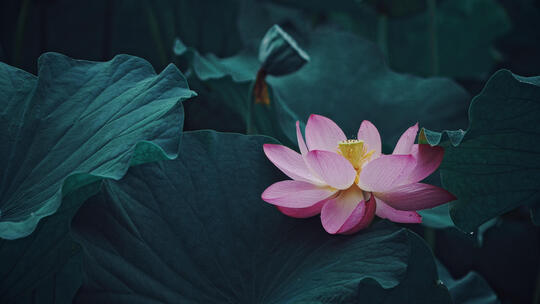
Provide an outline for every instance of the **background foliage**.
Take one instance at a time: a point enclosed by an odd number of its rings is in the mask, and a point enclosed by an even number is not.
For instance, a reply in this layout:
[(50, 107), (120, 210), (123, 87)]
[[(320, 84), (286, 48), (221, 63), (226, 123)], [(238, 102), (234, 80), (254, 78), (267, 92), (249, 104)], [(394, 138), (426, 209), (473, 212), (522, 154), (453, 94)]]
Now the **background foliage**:
[[(25, 0), (0, 2), (0, 124), (3, 129), (0, 140), (1, 171), (0, 202), (0, 303), (178, 302), (209, 297), (208, 301), (237, 302), (343, 302), (394, 303), (400, 298), (412, 303), (538, 303), (540, 299), (540, 254), (537, 127), (540, 85), (540, 3), (533, 0), (361, 0), (311, 1), (297, 0), (111, 1)], [(299, 221), (284, 217), (258, 199), (264, 187), (283, 177), (264, 159), (259, 145), (276, 140), (293, 147), (295, 142), (294, 121), (304, 123), (311, 112), (332, 117), (351, 138), (364, 118), (373, 121), (381, 131), (384, 151), (389, 152), (403, 129), (417, 121), (424, 129), (422, 142), (444, 145), (447, 153), (439, 174), (430, 177), (429, 183), (440, 183), (459, 197), (458, 202), (423, 212), (424, 224), (399, 226), (382, 221), (352, 238), (332, 238), (323, 233), (315, 220)], [(261, 39), (274, 24), (279, 24), (310, 58), (295, 68), (274, 58), (275, 73), (258, 80), (256, 72), (270, 64), (257, 56)], [(259, 80), (267, 86), (270, 105), (254, 103), (253, 87)], [(296, 50), (286, 50), (284, 59), (291, 59)], [(267, 136), (222, 133), (202, 129)], [(238, 213), (251, 214), (244, 222)], [(309, 263), (297, 260), (307, 255)]]

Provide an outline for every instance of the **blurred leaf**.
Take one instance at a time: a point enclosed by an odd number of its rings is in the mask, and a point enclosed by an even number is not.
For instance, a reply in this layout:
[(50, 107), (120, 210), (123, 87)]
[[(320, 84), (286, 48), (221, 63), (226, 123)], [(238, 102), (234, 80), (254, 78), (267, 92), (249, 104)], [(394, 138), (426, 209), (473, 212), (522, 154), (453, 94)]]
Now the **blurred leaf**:
[(540, 146), (537, 140), (540, 128), (537, 122), (540, 114), (540, 77), (520, 77), (506, 70), (500, 70), (492, 76), (481, 93), (473, 99), (469, 112), (470, 124), (466, 132), (453, 132), (445, 131), (441, 133), (424, 130), (420, 140), (433, 145), (442, 144), (446, 146), (445, 157), (441, 166), (441, 176), (444, 187), (459, 197), (451, 206), (450, 213), (456, 226), (466, 232), (471, 232), (488, 220), (523, 205), (527, 206), (538, 202), (540, 198), (538, 191), (540, 184), (538, 178), (540, 162)]
[(409, 15), (423, 11), (426, 7), (426, 0), (410, 0), (406, 1), (398, 0), (366, 0), (365, 3), (369, 3), (370, 5), (374, 6), (379, 13), (392, 17), (400, 17)]
[[(377, 1), (376, 7), (378, 11), (370, 6), (364, 5), (360, 11), (355, 13), (330, 14), (330, 21), (336, 23), (369, 39), (376, 42), (388, 61), (391, 68), (397, 71), (427, 76), (437, 75), (460, 78), (472, 78), (481, 79), (487, 76), (495, 65), (501, 59), (494, 47), (494, 42), (508, 32), (511, 28), (509, 19), (503, 7), (495, 0), (446, 0), (437, 2), (436, 10), (423, 9), (416, 14), (406, 15), (415, 11), (414, 1), (392, 1), (390, 5), (383, 1)], [(392, 3), (401, 3), (405, 6), (411, 5), (411, 7), (400, 8)], [(430, 25), (430, 20), (436, 21)]]
[(531, 205), (530, 211), (531, 209), (531, 217), (532, 221), (535, 225), (540, 226), (540, 203), (537, 202), (537, 203), (532, 206)]
[[(290, 75), (279, 77), (267, 77), (271, 99), (270, 105), (249, 103), (252, 109), (249, 113), (244, 112), (248, 104), (249, 89), (246, 83), (254, 81), (258, 68), (255, 53), (248, 50), (234, 57), (219, 60), (213, 55), (201, 56), (194, 52), (190, 65), (198, 79), (214, 79), (246, 93), (237, 95), (243, 98), (222, 98), (221, 102), (236, 110), (251, 123), (249, 132), (270, 135), (289, 145), (295, 145), (296, 139), (294, 124), (296, 120), (305, 120), (312, 112), (325, 115), (335, 120), (343, 128), (349, 137), (354, 137), (362, 120), (369, 119), (380, 129), (385, 145), (394, 144), (405, 129), (417, 121), (424, 126), (443, 126), (449, 123), (457, 128), (466, 126), (465, 115), (469, 97), (465, 91), (452, 81), (444, 78), (423, 78), (395, 73), (388, 69), (374, 45), (351, 34), (323, 28), (314, 32), (304, 39), (307, 43), (302, 46), (311, 57), (311, 61), (298, 71)], [(449, 111), (439, 111), (440, 107), (450, 109)], [(227, 116), (219, 118), (226, 124)]]
[[(311, 61), (296, 73), (282, 77), (268, 77), (268, 81), (273, 93), (273, 101), (278, 101), (288, 106), (298, 117), (306, 120), (311, 113), (322, 114), (333, 119), (342, 127), (349, 138), (354, 138), (363, 119), (371, 120), (380, 131), (384, 144), (393, 145), (406, 128), (418, 121), (423, 126), (443, 125), (449, 123), (455, 126), (464, 126), (468, 95), (463, 89), (450, 80), (442, 78), (422, 78), (393, 72), (385, 64), (376, 48), (372, 43), (351, 34), (328, 29), (314, 31), (309, 37), (309, 42), (304, 48), (311, 57)], [(295, 141), (294, 122), (286, 121), (287, 117), (275, 117), (291, 136), (290, 140)], [(449, 108), (449, 112), (437, 111), (441, 108)]]
[(336, 0), (331, 3), (331, 6), (328, 1), (322, 0), (271, 0), (272, 2), (301, 9), (307, 11), (324, 13), (330, 10), (351, 12), (359, 9), (359, 4), (364, 0)]
[(309, 12), (310, 8), (314, 8), (315, 1), (306, 1), (308, 12), (295, 8), (294, 3), (301, 3), (298, 1), (291, 2), (292, 6), (277, 4), (272, 1), (264, 1), (240, 0), (240, 6), (237, 24), (239, 32), (245, 47), (246, 48), (258, 49), (262, 38), (271, 26), (277, 24), (296, 40), (299, 34), (310, 31), (313, 25), (313, 19)]
[(497, 298), (497, 296), (486, 281), (477, 273), (473, 271), (468, 273), (467, 275), (458, 280), (455, 280), (441, 262), (437, 261), (437, 268), (440, 280), (443, 282), (448, 289), (452, 297), (454, 304), (496, 304), (501, 302)]
[(239, 11), (239, 0), (230, 0), (226, 1), (216, 0), (193, 1), (187, 0), (174, 1), (170, 0), (151, 1), (147, 0), (121, 0), (116, 2), (111, 30), (111, 50), (112, 54), (123, 53), (130, 53), (139, 54), (145, 58), (150, 58), (151, 62), (162, 68), (174, 59), (172, 51), (174, 38), (179, 37), (189, 45), (195, 47), (202, 53), (211, 52), (220, 56), (231, 56), (241, 49), (243, 45), (236, 23), (237, 16)]
[[(199, 131), (185, 133), (178, 159), (162, 163), (135, 167), (119, 182), (107, 182), (103, 192), (91, 199), (81, 208), (72, 225), (78, 241), (83, 245), (85, 269), (87, 279), (77, 296), (77, 303), (113, 302), (118, 303), (150, 302), (171, 303), (186, 302), (235, 303), (351, 303), (373, 291), (395, 287), (404, 277), (412, 253), (425, 257), (426, 263), (434, 263), (429, 250), (417, 236), (384, 220), (353, 236), (331, 236), (323, 230), (318, 218), (300, 220), (287, 217), (259, 198), (264, 188), (283, 177), (266, 159), (262, 151), (262, 144), (272, 140), (266, 137)], [(430, 277), (436, 276), (434, 268), (431, 272), (424, 269), (411, 279), (416, 284), (426, 283), (426, 289), (439, 288)], [(358, 284), (368, 278), (376, 282), (373, 288), (358, 289)]]
[(453, 229), (441, 230), (438, 234), (435, 252), (437, 256), (455, 278), (467, 276), (473, 270), (482, 276), (489, 284), (503, 303), (534, 303), (533, 298), (537, 282), (538, 272), (540, 268), (540, 230), (529, 221), (524, 212), (525, 219), (504, 217), (485, 233), (483, 245), (479, 247), (474, 238)]
[(540, 28), (540, 2), (536, 0), (498, 0), (505, 9), (512, 23), (512, 30), (503, 37), (497, 41), (497, 47), (501, 50), (503, 62), (499, 66), (510, 70), (517, 74), (527, 76), (538, 75), (540, 68), (540, 56), (536, 56), (540, 51), (540, 31), (537, 30)]
[[(107, 28), (107, 14), (113, 2), (104, 0), (85, 1), (83, 5), (74, 1), (66, 0), (58, 0), (51, 3), (43, 3), (37, 6), (37, 10), (33, 17), (45, 19), (35, 23), (32, 27), (28, 28), (27, 31), (36, 31), (41, 37), (37, 39), (41, 45), (34, 48), (33, 60), (46, 51), (51, 51), (61, 53), (74, 58), (89, 60), (102, 60), (104, 53), (103, 49), (105, 41), (108, 37), (110, 28)], [(25, 41), (25, 46), (33, 42)], [(34, 67), (36, 62), (31, 62)]]
[(172, 65), (157, 76), (149, 63), (139, 58), (121, 54), (108, 62), (77, 61), (56, 53), (48, 53), (40, 56), (38, 77), (4, 64), (0, 64), (0, 99), (3, 109), (0, 113), (0, 129), (5, 130), (0, 136), (0, 171), (3, 175), (0, 190), (0, 237), (10, 239), (23, 237), (31, 233), (42, 218), (52, 214), (59, 208), (63, 196), (84, 185), (103, 178), (120, 179), (129, 166), (146, 162), (175, 157), (179, 144), (183, 118), (181, 101), (192, 96), (195, 92), (190, 91), (182, 74)]
[[(133, 54), (146, 59), (151, 62), (156, 69), (163, 70), (173, 59), (172, 48), (173, 38), (179, 37), (203, 53), (212, 52), (221, 56), (231, 56), (244, 47), (237, 25), (240, 0), (230, 0), (226, 1), (216, 0), (193, 1), (187, 0), (123, 0), (109, 1), (105, 0), (87, 1), (82, 3), (66, 0), (57, 1), (31, 1), (26, 14), (26, 20), (21, 21), (24, 27), (20, 38), (16, 36), (20, 7), (19, 1), (8, 2), (0, 4), (0, 15), (2, 22), (2, 33), (0, 43), (5, 47), (6, 55), (18, 67), (34, 72), (38, 55), (47, 51), (61, 52), (73, 57), (89, 60), (107, 60), (118, 54)], [(17, 39), (21, 39), (20, 52), (15, 53)], [(17, 56), (20, 62), (14, 62)]]
[[(496, 58), (493, 51), (493, 42), (510, 30), (510, 21), (502, 6), (495, 0), (447, 0), (440, 2), (436, 9), (436, 59), (438, 63), (439, 75), (464, 78), (483, 78), (490, 72), (494, 65)], [(388, 28), (389, 45), (388, 46), (390, 65), (397, 70), (422, 75), (432, 75), (431, 54), (429, 24), (429, 10), (424, 13), (407, 18), (390, 20)]]

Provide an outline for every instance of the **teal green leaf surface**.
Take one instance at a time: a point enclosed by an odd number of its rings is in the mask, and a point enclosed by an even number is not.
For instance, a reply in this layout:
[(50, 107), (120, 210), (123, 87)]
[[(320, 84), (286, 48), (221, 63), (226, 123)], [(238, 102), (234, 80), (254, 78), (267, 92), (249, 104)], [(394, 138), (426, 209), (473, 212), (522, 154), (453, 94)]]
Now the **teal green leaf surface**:
[(492, 76), (480, 94), (473, 99), (469, 112), (470, 123), (467, 131), (445, 131), (440, 133), (424, 130), (421, 140), (432, 145), (440, 144), (446, 146), (445, 157), (441, 166), (441, 176), (443, 185), (459, 198), (451, 207), (450, 214), (457, 227), (470, 233), (490, 219), (521, 206), (532, 206), (540, 200), (540, 182), (537, 177), (540, 166), (540, 146), (537, 141), (540, 130), (537, 119), (540, 114), (540, 77), (520, 77), (506, 70), (500, 70)]
[(83, 281), (82, 264), (82, 253), (79, 244), (73, 241), (69, 233), (70, 220), (83, 202), (98, 191), (102, 181), (98, 181), (82, 187), (66, 196), (56, 213), (40, 221), (36, 229), (30, 236), (15, 240), (0, 240), (0, 276), (2, 280), (0, 287), (0, 303), (23, 303), (64, 304), (72, 303), (73, 298)]
[(0, 127), (3, 131), (0, 140), (0, 170), (1, 174), (0, 195), (0, 238), (15, 239), (29, 235), (43, 217), (53, 214), (61, 204), (62, 197), (82, 186), (103, 178), (120, 179), (131, 165), (175, 157), (180, 143), (183, 118), (183, 111), (181, 101), (194, 95), (182, 74), (172, 64), (157, 76), (149, 63), (139, 58), (120, 54), (109, 62), (95, 62), (74, 60), (56, 53), (46, 53), (40, 57), (37, 77), (4, 64), (0, 64), (0, 100), (2, 107), (0, 114)]
[(484, 278), (477, 273), (472, 271), (460, 279), (454, 279), (452, 276), (442, 263), (437, 260), (437, 269), (440, 279), (448, 289), (451, 295), (454, 304), (496, 304), (500, 303), (496, 295)]
[[(423, 127), (442, 128), (449, 124), (459, 129), (466, 126), (466, 113), (469, 97), (467, 93), (453, 81), (443, 78), (422, 78), (393, 72), (385, 64), (375, 45), (355, 35), (331, 29), (320, 29), (302, 38), (305, 43), (302, 47), (311, 58), (310, 62), (296, 72), (289, 75), (278, 77), (267, 76), (271, 104), (253, 104), (250, 88), (247, 83), (255, 80), (258, 68), (255, 52), (246, 51), (234, 57), (221, 59), (211, 55), (203, 56), (194, 53), (190, 65), (198, 79), (213, 79), (203, 82), (220, 92), (215, 83), (227, 83), (227, 87), (237, 89), (236, 98), (230, 98), (231, 94), (223, 95), (214, 101), (215, 108), (219, 103), (227, 105), (248, 123), (248, 132), (273, 136), (283, 143), (289, 145), (294, 145), (296, 141), (295, 124), (296, 120), (304, 121), (313, 113), (324, 115), (336, 121), (350, 138), (355, 136), (362, 120), (367, 119), (371, 121), (378, 127), (386, 145), (393, 145), (406, 128), (418, 121)], [(226, 124), (229, 116), (217, 118)], [(443, 107), (448, 111), (439, 111)], [(183, 51), (177, 54), (188, 54)]]
[[(320, 29), (309, 36), (309, 41), (304, 48), (311, 57), (311, 61), (296, 73), (281, 77), (268, 77), (268, 84), (272, 89), (273, 101), (278, 101), (288, 106), (298, 117), (306, 120), (311, 113), (321, 114), (333, 119), (345, 132), (349, 138), (354, 138), (363, 119), (371, 120), (378, 128), (383, 139), (383, 145), (393, 145), (407, 128), (417, 122), (422, 126), (441, 126), (448, 122), (457, 128), (467, 125), (463, 118), (468, 104), (468, 94), (451, 80), (443, 78), (424, 78), (392, 72), (386, 65), (375, 45), (352, 34), (329, 29)], [(292, 136), (291, 141), (295, 141), (294, 123), (286, 120), (287, 116), (276, 117)], [(438, 111), (445, 107), (448, 111)]]
[(449, 204), (444, 204), (434, 208), (422, 210), (418, 211), (422, 218), (422, 224), (429, 227), (441, 229), (442, 228), (450, 228), (455, 226), (450, 216), (449, 211)]
[[(85, 281), (76, 298), (77, 303), (353, 303), (370, 291), (396, 287), (406, 274), (408, 262), (415, 253), (425, 258), (431, 252), (412, 232), (382, 220), (354, 236), (331, 236), (322, 229), (319, 218), (299, 220), (287, 217), (260, 199), (261, 192), (272, 183), (284, 178), (265, 157), (262, 151), (262, 144), (274, 141), (267, 137), (220, 133), (212, 131), (184, 132), (181, 150), (176, 160), (133, 167), (121, 181), (105, 180), (103, 191), (88, 201), (74, 218), (72, 226), (76, 239), (82, 244), (84, 255)], [(429, 287), (438, 288), (432, 278), (437, 273), (424, 270), (410, 279), (419, 284), (424, 281)], [(359, 292), (359, 283), (367, 279), (374, 281), (373, 288), (366, 288)]]

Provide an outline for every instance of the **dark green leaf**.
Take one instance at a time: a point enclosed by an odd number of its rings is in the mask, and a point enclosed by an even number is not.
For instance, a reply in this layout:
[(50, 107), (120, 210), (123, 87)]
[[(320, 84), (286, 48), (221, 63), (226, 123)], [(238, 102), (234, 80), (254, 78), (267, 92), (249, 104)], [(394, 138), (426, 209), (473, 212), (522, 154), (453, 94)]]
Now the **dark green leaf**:
[(2, 107), (0, 114), (0, 127), (3, 131), (0, 138), (0, 171), (2, 175), (0, 190), (0, 237), (10, 239), (19, 238), (32, 233), (41, 218), (53, 214), (61, 203), (62, 197), (81, 186), (103, 178), (120, 179), (129, 166), (146, 162), (175, 157), (179, 146), (183, 119), (183, 112), (181, 101), (194, 95), (189, 89), (183, 75), (172, 65), (157, 76), (148, 62), (132, 56), (120, 55), (108, 62), (101, 63), (75, 60), (56, 53), (48, 53), (41, 56), (39, 62), (39, 77), (34, 76), (4, 64), (0, 64), (0, 100)]
[(263, 38), (260, 44), (258, 58), (261, 63), (261, 69), (269, 75), (276, 76), (282, 76), (292, 73), (296, 71), (309, 61), (309, 56), (300, 48), (295, 40), (278, 25), (273, 25), (268, 31)]
[(232, 57), (221, 59), (210, 53), (205, 56), (201, 56), (198, 51), (185, 45), (180, 39), (176, 39), (174, 49), (176, 55), (187, 61), (190, 68), (188, 74), (189, 82), (199, 95), (192, 102), (186, 103), (186, 130), (211, 129), (222, 131), (245, 133), (251, 83), (254, 79), (260, 64), (257, 58), (247, 53), (241, 53)]
[[(433, 7), (419, 10), (413, 6), (419, 1), (376, 1), (376, 9), (365, 4), (359, 12), (331, 15), (331, 20), (377, 43), (389, 62), (390, 67), (397, 71), (426, 76), (438, 75), (462, 78), (484, 78), (502, 57), (494, 47), (494, 42), (510, 30), (510, 21), (504, 9), (497, 0), (432, 0)], [(417, 10), (416, 14), (402, 15), (406, 13), (411, 13)]]
[(457, 280), (453, 278), (443, 264), (437, 261), (437, 268), (440, 280), (443, 282), (450, 292), (454, 304), (495, 304), (500, 303), (497, 296), (482, 276), (473, 271), (468, 273), (467, 275)]
[[(426, 304), (430, 304), (434, 303), (441, 304), (452, 304), (452, 300), (447, 288), (439, 281), (437, 273), (436, 266), (432, 253), (425, 242), (418, 236), (414, 234), (410, 241), (413, 243), (407, 264), (407, 270), (406, 275), (399, 285), (389, 290), (385, 290), (382, 288), (375, 288), (375, 282), (371, 280), (365, 280), (360, 284), (359, 299), (358, 303), (383, 304), (403, 303)], [(424, 278), (419, 281), (419, 277)]]
[(420, 75), (433, 75), (433, 55), (438, 65), (438, 74), (453, 77), (485, 77), (493, 67), (497, 56), (492, 45), (497, 38), (505, 34), (510, 28), (510, 22), (502, 6), (495, 0), (447, 0), (438, 2), (436, 9), (436, 50), (430, 45), (429, 10), (424, 13), (407, 18), (398, 18), (389, 22), (388, 33), (389, 44), (388, 46), (390, 65), (397, 70), (414, 73)]
[(56, 304), (71, 303), (76, 292), (82, 283), (82, 257), (80, 246), (74, 242), (69, 234), (69, 225), (73, 216), (83, 202), (98, 191), (101, 182), (95, 182), (81, 188), (65, 197), (64, 201), (55, 214), (40, 221), (36, 229), (30, 236), (15, 240), (0, 240), (0, 276), (2, 280), (0, 287), (0, 303), (45, 303)]
[(472, 269), (483, 276), (503, 303), (536, 303), (534, 296), (540, 264), (540, 248), (539, 244), (540, 230), (527, 220), (527, 212), (523, 212), (524, 218), (516, 215), (520, 212), (516, 212), (511, 215), (504, 217), (485, 233), (483, 245), (479, 247), (472, 237), (453, 229), (446, 229), (438, 232), (437, 239), (436, 254), (454, 277), (459, 278), (467, 276)]
[[(369, 42), (353, 35), (333, 30), (326, 29), (316, 31), (305, 37), (306, 43), (304, 48), (311, 58), (310, 63), (291, 75), (267, 78), (271, 100), (270, 105), (256, 104), (246, 96), (250, 93), (247, 81), (254, 81), (258, 70), (254, 52), (246, 51), (232, 58), (220, 59), (210, 55), (202, 57), (194, 52), (191, 66), (198, 79), (209, 79), (226, 82), (229, 88), (234, 87), (245, 94), (238, 93), (243, 98), (221, 98), (221, 104), (226, 104), (231, 108), (237, 110), (242, 117), (247, 117), (250, 127), (248, 132), (270, 135), (289, 145), (294, 145), (296, 138), (294, 124), (296, 120), (305, 120), (313, 113), (325, 115), (335, 120), (345, 131), (348, 136), (354, 137), (362, 120), (367, 119), (372, 121), (380, 130), (386, 145), (392, 145), (406, 128), (418, 121), (423, 126), (442, 127), (449, 124), (457, 128), (466, 126), (465, 116), (469, 95), (452, 81), (442, 78), (423, 78), (395, 73), (388, 69), (375, 46)], [(251, 109), (248, 113), (244, 112), (249, 102)], [(439, 111), (440, 108), (450, 109), (447, 111)], [(218, 118), (225, 122), (228, 117)]]
[(493, 75), (481, 93), (473, 99), (469, 111), (470, 125), (466, 132), (441, 132), (425, 131), (422, 140), (433, 145), (444, 144), (445, 139), (450, 138), (451, 144), (446, 143), (446, 153), (441, 169), (442, 182), (446, 188), (459, 198), (451, 207), (450, 213), (457, 227), (468, 232), (475, 231), (478, 226), (490, 219), (521, 206), (536, 204), (540, 199), (539, 191), (540, 183), (538, 179), (540, 164), (540, 146), (537, 141), (540, 130), (538, 119), (540, 112), (540, 77), (520, 77), (506, 70), (501, 70)]
[[(294, 74), (282, 77), (269, 77), (268, 82), (273, 92), (273, 98), (288, 106), (299, 117), (306, 120), (311, 113), (322, 114), (335, 120), (344, 130), (346, 135), (351, 138), (355, 137), (361, 122), (366, 119), (371, 121), (379, 128), (384, 144), (392, 145), (406, 128), (418, 121), (423, 126), (441, 126), (448, 123), (458, 127), (465, 125), (464, 116), (468, 102), (466, 92), (452, 81), (442, 78), (423, 78), (395, 73), (386, 66), (375, 46), (369, 42), (347, 33), (324, 29), (315, 32), (309, 36), (309, 43), (304, 47), (311, 58), (311, 62)], [(291, 141), (295, 141), (294, 124), (285, 117), (275, 117), (292, 137)], [(441, 107), (451, 109), (447, 112), (438, 111)]]
[(229, 56), (234, 54), (243, 47), (236, 21), (239, 9), (237, 0), (222, 1), (218, 0), (193, 1), (187, 0), (161, 0), (157, 1), (139, 0), (122, 0), (115, 2), (112, 17), (110, 44), (112, 54), (124, 53), (135, 54), (149, 59), (156, 67), (163, 68), (174, 59), (172, 52), (174, 38), (179, 37), (189, 45), (195, 47), (203, 53), (211, 52), (220, 56)]
[[(86, 280), (76, 299), (77, 303), (193, 303), (351, 303), (371, 292), (394, 287), (403, 279), (413, 253), (423, 257), (426, 262), (433, 264), (428, 248), (411, 232), (383, 221), (354, 236), (331, 236), (323, 230), (318, 218), (304, 220), (289, 218), (261, 200), (260, 196), (264, 188), (283, 177), (265, 157), (262, 151), (262, 144), (271, 141), (266, 137), (198, 131), (184, 133), (181, 153), (176, 160), (131, 168), (125, 178), (117, 182), (107, 181), (103, 192), (88, 201), (81, 209), (73, 221), (73, 228), (79, 241), (83, 246)], [(428, 282), (427, 289), (437, 287), (433, 280), (434, 271), (424, 269), (411, 279), (417, 284)], [(377, 283), (371, 288), (363, 288), (360, 295), (359, 283), (368, 278)]]

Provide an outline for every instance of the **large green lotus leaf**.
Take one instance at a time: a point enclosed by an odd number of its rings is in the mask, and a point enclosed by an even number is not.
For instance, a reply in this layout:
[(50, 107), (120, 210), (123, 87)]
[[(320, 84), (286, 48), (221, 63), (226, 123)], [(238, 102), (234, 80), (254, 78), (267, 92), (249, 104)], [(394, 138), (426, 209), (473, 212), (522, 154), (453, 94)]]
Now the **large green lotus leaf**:
[[(76, 303), (329, 303), (350, 303), (372, 291), (396, 287), (406, 274), (408, 261), (417, 253), (435, 265), (429, 250), (412, 232), (382, 220), (354, 236), (331, 236), (323, 230), (318, 218), (304, 220), (289, 218), (260, 199), (261, 192), (271, 183), (284, 178), (265, 157), (262, 151), (262, 143), (273, 142), (269, 137), (221, 133), (210, 131), (184, 132), (181, 152), (176, 160), (133, 167), (121, 181), (105, 181), (104, 191), (87, 201), (74, 218), (72, 226), (76, 239), (83, 245), (85, 281), (76, 298)], [(424, 269), (411, 279), (418, 284), (426, 283), (426, 289), (439, 288), (433, 279), (436, 272)], [(377, 283), (360, 293), (358, 287), (365, 278)]]
[(38, 225), (36, 229), (30, 236), (15, 240), (0, 240), (0, 276), (2, 280), (0, 287), (0, 303), (49, 303), (53, 304), (70, 303), (82, 283), (83, 278), (82, 269), (82, 257), (80, 245), (73, 241), (69, 233), (69, 227), (71, 219), (82, 203), (88, 198), (98, 192), (101, 182), (98, 181), (82, 187), (65, 197), (62, 204), (54, 215), (44, 218)]
[[(247, 82), (255, 80), (257, 68), (255, 53), (248, 50), (232, 58), (220, 59), (211, 55), (202, 56), (197, 53), (191, 53), (190, 66), (198, 79), (226, 83), (229, 88), (234, 87), (244, 93), (235, 95), (243, 98), (232, 98), (222, 97), (221, 104), (226, 104), (248, 120), (250, 125), (249, 132), (273, 136), (285, 144), (294, 145), (296, 138), (294, 125), (296, 120), (306, 120), (312, 112), (330, 117), (343, 127), (349, 137), (354, 137), (362, 120), (369, 119), (380, 129), (385, 145), (391, 147), (406, 128), (418, 121), (421, 126), (442, 128), (449, 124), (455, 128), (466, 127), (466, 112), (469, 96), (465, 91), (451, 80), (443, 78), (422, 78), (393, 72), (386, 66), (382, 57), (373, 44), (352, 34), (329, 29), (320, 29), (303, 38), (305, 45), (301, 45), (309, 54), (311, 61), (295, 73), (285, 76), (267, 78), (271, 99), (271, 105), (253, 104)], [(184, 47), (177, 49), (177, 54), (189, 54)], [(252, 111), (244, 112), (248, 101)], [(448, 111), (439, 111), (443, 107)], [(228, 117), (219, 117), (223, 121)], [(202, 82), (211, 85), (209, 81)]]
[(540, 77), (523, 77), (515, 75), (506, 70), (500, 70), (492, 76), (480, 94), (473, 99), (469, 111), (470, 124), (467, 131), (445, 131), (441, 133), (426, 130), (422, 132), (422, 140), (433, 145), (441, 144), (446, 146), (445, 157), (441, 166), (441, 176), (444, 187), (459, 197), (450, 208), (451, 216), (457, 227), (468, 232), (475, 231), (478, 226), (492, 218), (523, 205), (532, 206), (540, 200), (538, 192), (540, 182), (537, 177), (539, 173), (538, 167), (540, 163), (540, 146), (537, 139), (540, 129), (537, 120), (540, 114)]
[(181, 73), (172, 64), (157, 76), (149, 63), (139, 58), (120, 54), (108, 62), (77, 61), (56, 53), (46, 53), (40, 57), (38, 78), (5, 64), (0, 64), (0, 100), (2, 107), (0, 114), (0, 127), (3, 131), (0, 140), (0, 170), (2, 178), (0, 189), (0, 237), (8, 239), (20, 238), (31, 233), (41, 218), (54, 213), (61, 203), (62, 197), (81, 186), (102, 178), (120, 179), (131, 165), (175, 157), (180, 142), (183, 118), (183, 111), (181, 101), (194, 95)]

